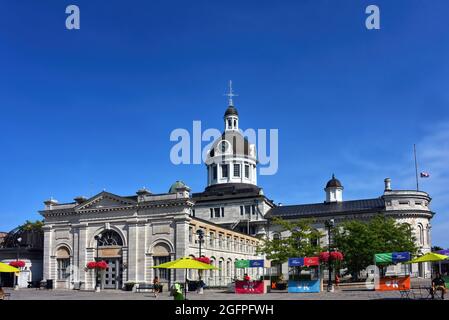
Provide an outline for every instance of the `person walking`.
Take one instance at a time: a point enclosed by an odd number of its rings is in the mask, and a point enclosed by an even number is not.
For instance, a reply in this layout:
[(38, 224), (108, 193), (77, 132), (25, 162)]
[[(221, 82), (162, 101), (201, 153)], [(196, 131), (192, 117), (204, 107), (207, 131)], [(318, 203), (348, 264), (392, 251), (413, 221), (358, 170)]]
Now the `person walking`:
[(161, 286), (158, 276), (155, 276), (153, 280), (153, 286), (154, 294), (155, 298), (157, 298), (159, 293), (160, 293), (161, 290)]

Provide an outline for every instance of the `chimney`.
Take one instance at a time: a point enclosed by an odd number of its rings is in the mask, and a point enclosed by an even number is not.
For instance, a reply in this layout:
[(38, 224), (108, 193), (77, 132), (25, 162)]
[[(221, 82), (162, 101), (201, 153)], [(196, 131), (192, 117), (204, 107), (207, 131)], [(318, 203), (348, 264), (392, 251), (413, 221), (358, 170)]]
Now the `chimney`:
[(391, 188), (391, 180), (390, 178), (386, 178), (384, 181), (385, 185), (385, 191), (389, 191), (393, 190)]

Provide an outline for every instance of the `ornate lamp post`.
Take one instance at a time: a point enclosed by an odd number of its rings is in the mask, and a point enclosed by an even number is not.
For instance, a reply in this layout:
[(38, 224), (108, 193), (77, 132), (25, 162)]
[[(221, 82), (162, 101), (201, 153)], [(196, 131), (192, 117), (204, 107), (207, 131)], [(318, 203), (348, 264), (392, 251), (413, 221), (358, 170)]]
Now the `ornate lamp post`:
[[(202, 244), (204, 237), (204, 232), (202, 229), (198, 229), (196, 233), (197, 233), (199, 241), (199, 257), (203, 256), (202, 255), (201, 248), (202, 250)], [(201, 294), (203, 293), (203, 288), (201, 279), (202, 275), (202, 270), (198, 270), (199, 277), (199, 281), (200, 285), (198, 293)]]
[[(16, 239), (16, 245), (17, 249), (16, 254), (16, 259), (17, 263), (19, 261), (19, 257), (20, 247), (22, 239), (21, 237), (20, 237)], [(15, 278), (16, 278), (15, 289), (16, 291), (19, 287), (19, 276), (16, 275)]]
[[(99, 258), (99, 252), (98, 248), (99, 246), (99, 242), (101, 238), (101, 233), (100, 235), (96, 235), (94, 238), (96, 241), (96, 262), (98, 262)], [(100, 288), (98, 284), (98, 268), (95, 268), (95, 291), (98, 292), (100, 291)]]
[(325, 226), (327, 227), (328, 231), (328, 281), (327, 292), (333, 292), (332, 277), (332, 269), (331, 258), (332, 244), (331, 231), (335, 224), (335, 223), (334, 219), (330, 219), (325, 222)]

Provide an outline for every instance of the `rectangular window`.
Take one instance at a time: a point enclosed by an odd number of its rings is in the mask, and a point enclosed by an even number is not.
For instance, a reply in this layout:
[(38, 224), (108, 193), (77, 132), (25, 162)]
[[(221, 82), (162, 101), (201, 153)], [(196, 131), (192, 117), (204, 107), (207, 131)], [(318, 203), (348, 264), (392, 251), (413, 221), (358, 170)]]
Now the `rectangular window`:
[(220, 208), (214, 208), (214, 217), (216, 218), (220, 218)]
[(250, 215), (251, 213), (251, 205), (245, 205), (245, 215)]
[(252, 215), (255, 215), (256, 213), (256, 206), (254, 205), (252, 205)]
[(66, 280), (71, 275), (67, 271), (68, 268), (70, 263), (70, 259), (65, 258), (63, 259), (57, 259), (58, 276), (58, 280)]
[(224, 178), (228, 178), (228, 165), (223, 165), (221, 166), (222, 170), (222, 177)]
[(195, 209), (192, 209), (192, 216), (195, 217)]
[(407, 201), (399, 201), (399, 204), (402, 205), (409, 205), (409, 202)]
[(240, 206), (240, 215), (243, 216), (244, 214), (244, 207), (242, 206)]
[(214, 212), (213, 208), (210, 208), (210, 218), (213, 218), (214, 216)]
[(240, 177), (240, 164), (234, 164), (234, 177)]
[(221, 217), (224, 217), (224, 207), (221, 207)]
[(245, 167), (245, 178), (249, 179), (249, 165), (246, 164)]
[(217, 180), (217, 166), (215, 165), (213, 165), (212, 170), (212, 176), (213, 180)]
[(189, 227), (189, 243), (192, 243), (193, 241), (193, 227)]
[(214, 234), (212, 231), (210, 234), (209, 243), (210, 247), (213, 247), (214, 245)]

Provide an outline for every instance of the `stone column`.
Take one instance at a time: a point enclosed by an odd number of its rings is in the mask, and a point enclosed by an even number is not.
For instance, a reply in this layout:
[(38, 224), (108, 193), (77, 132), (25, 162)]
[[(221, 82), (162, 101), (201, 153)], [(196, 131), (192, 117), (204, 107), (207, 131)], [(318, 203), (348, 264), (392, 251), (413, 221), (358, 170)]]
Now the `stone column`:
[(52, 226), (50, 225), (46, 225), (43, 227), (44, 235), (44, 240), (43, 261), (43, 280), (50, 279), (52, 278), (51, 269), (51, 258), (53, 250), (52, 244), (53, 242), (53, 233)]
[[(175, 218), (174, 238), (175, 250), (175, 255), (176, 253), (175, 260), (186, 256), (187, 254), (189, 242), (188, 243), (189, 224), (188, 215), (183, 215), (183, 216)], [(180, 281), (185, 282), (185, 273), (183, 269), (182, 272), (177, 273), (176, 277), (176, 281)]]
[(138, 251), (138, 226), (137, 221), (129, 221), (128, 224), (128, 281), (137, 281), (138, 271), (138, 261), (137, 257)]

